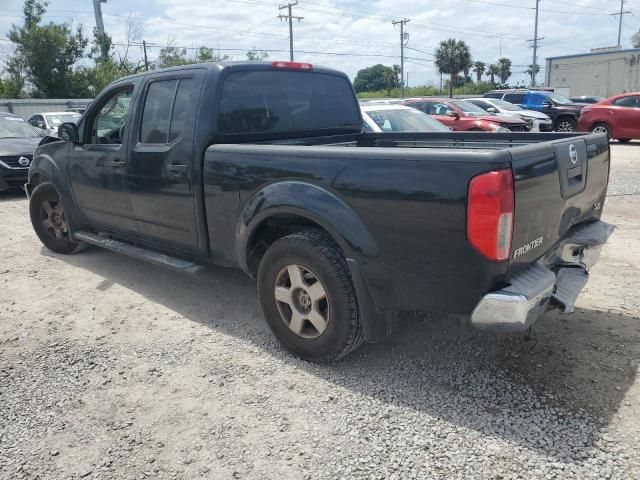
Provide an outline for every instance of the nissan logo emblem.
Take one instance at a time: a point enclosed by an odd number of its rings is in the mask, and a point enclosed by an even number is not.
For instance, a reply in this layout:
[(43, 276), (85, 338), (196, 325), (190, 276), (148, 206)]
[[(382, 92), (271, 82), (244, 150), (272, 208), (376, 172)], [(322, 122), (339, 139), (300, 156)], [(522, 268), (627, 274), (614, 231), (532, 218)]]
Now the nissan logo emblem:
[(571, 163), (575, 165), (578, 161), (578, 152), (574, 144), (569, 145), (569, 155)]
[(19, 165), (23, 166), (24, 167), (29, 166), (30, 162), (30, 161), (27, 157), (21, 156), (18, 160)]

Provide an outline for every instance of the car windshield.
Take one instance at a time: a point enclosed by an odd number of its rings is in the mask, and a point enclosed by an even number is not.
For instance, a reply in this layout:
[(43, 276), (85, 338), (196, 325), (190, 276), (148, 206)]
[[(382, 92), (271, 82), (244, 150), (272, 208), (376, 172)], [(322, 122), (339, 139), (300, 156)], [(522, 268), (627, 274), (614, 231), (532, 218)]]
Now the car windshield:
[(487, 112), (481, 108), (469, 102), (465, 101), (452, 101), (451, 104), (466, 115), (469, 116), (486, 116)]
[(40, 135), (22, 119), (17, 117), (0, 117), (0, 138), (28, 138), (39, 137)]
[(428, 115), (418, 110), (412, 108), (402, 109), (389, 109), (363, 112), (370, 117), (383, 132), (447, 132), (450, 130), (439, 122)]
[(569, 104), (573, 103), (571, 100), (561, 95), (554, 92), (548, 92), (544, 94), (549, 98), (555, 103), (560, 104)]
[(516, 105), (500, 99), (492, 99), (490, 102), (501, 110), (510, 111), (517, 111), (522, 110), (521, 108)]
[(58, 127), (61, 123), (71, 122), (76, 123), (80, 119), (81, 115), (77, 113), (69, 112), (58, 114), (46, 114), (47, 119), (49, 124), (53, 127)]

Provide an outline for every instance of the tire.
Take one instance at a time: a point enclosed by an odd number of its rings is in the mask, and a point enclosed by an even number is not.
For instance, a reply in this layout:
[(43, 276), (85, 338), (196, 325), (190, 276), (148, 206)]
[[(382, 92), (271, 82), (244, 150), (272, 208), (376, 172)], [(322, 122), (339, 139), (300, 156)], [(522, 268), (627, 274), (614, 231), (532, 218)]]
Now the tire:
[(592, 128), (592, 133), (605, 133), (610, 140), (611, 138), (611, 132), (609, 126), (604, 123), (596, 123)]
[(555, 124), (554, 131), (559, 132), (577, 132), (577, 123), (575, 118), (565, 116), (558, 119)]
[(623, 143), (627, 143), (631, 141), (632, 140), (628, 138), (624, 138), (622, 139), (618, 139), (617, 138), (618, 142)]
[(283, 346), (304, 360), (321, 363), (339, 360), (359, 347), (364, 339), (361, 321), (355, 291), (345, 259), (338, 246), (326, 233), (316, 230), (308, 230), (286, 236), (273, 243), (262, 258), (258, 273), (258, 292), (262, 308), (269, 327)]
[(32, 225), (38, 237), (45, 247), (54, 252), (62, 254), (71, 254), (77, 252), (83, 247), (82, 243), (72, 241), (70, 236), (65, 212), (62, 203), (59, 198), (57, 190), (53, 184), (49, 182), (45, 182), (38, 185), (33, 191), (30, 198), (29, 211)]

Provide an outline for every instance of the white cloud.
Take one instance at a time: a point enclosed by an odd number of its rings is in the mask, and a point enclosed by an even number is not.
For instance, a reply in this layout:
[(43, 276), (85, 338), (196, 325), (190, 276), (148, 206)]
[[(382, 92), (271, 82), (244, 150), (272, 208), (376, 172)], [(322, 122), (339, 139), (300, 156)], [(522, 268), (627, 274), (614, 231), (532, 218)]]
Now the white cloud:
[[(427, 53), (407, 50), (406, 70), (410, 73), (410, 84), (438, 81), (430, 58), (439, 41), (451, 37), (462, 39), (468, 43), (474, 58), (488, 63), (496, 60), (501, 54), (514, 60), (514, 80), (521, 79), (532, 54), (526, 39), (533, 37), (533, 0), (517, 2), (510, 0), (442, 0), (436, 3), (423, 0), (377, 0), (373, 1), (341, 0), (300, 0), (293, 13), (305, 18), (294, 24), (296, 59), (340, 69), (353, 77), (358, 70), (374, 63), (399, 64), (399, 31), (391, 25), (391, 19), (406, 17), (412, 19), (407, 26), (410, 47)], [(277, 0), (108, 0), (103, 9), (106, 29), (118, 44), (124, 41), (124, 19), (130, 11), (139, 16), (143, 29), (143, 38), (152, 45), (165, 45), (170, 38), (178, 45), (190, 47), (207, 46), (230, 50), (222, 50), (235, 59), (243, 59), (245, 50), (254, 47), (273, 51), (269, 56), (280, 59), (288, 57), (288, 26), (276, 18), (279, 13)], [(586, 52), (591, 48), (615, 44), (617, 35), (617, 21), (608, 14), (616, 10), (617, 1), (581, 0), (579, 8), (567, 0), (562, 2), (541, 2), (539, 34), (543, 38), (539, 52), (539, 63), (547, 56)], [(81, 21), (90, 33), (94, 24), (91, 3), (71, 0), (53, 0), (49, 8), (51, 21)], [(0, 34), (5, 37), (12, 21), (18, 22), (21, 9), (23, 0), (5, 0), (0, 16)], [(630, 46), (631, 27), (625, 26), (623, 37), (625, 46)], [(626, 6), (638, 12), (640, 0), (632, 0)], [(150, 48), (150, 55), (154, 59), (159, 49)], [(494, 4), (509, 4), (514, 8)], [(141, 54), (133, 48), (133, 55)]]

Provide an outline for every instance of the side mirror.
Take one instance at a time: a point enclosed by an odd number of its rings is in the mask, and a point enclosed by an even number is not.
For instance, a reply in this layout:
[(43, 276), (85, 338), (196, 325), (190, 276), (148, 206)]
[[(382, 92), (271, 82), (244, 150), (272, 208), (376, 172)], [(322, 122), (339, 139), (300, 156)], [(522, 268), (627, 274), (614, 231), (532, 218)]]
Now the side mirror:
[(59, 125), (58, 130), (58, 137), (65, 141), (76, 143), (79, 141), (79, 134), (78, 129), (76, 124), (72, 122), (66, 122)]
[(494, 107), (489, 107), (488, 109), (487, 107), (487, 112), (490, 113), (494, 114), (498, 112), (496, 108)]
[(449, 117), (457, 118), (456, 119), (460, 118), (460, 114), (458, 112), (454, 111), (450, 112), (448, 114)]
[(548, 100), (544, 100), (542, 103), (542, 106), (545, 107), (550, 107), (552, 106), (552, 102)]

